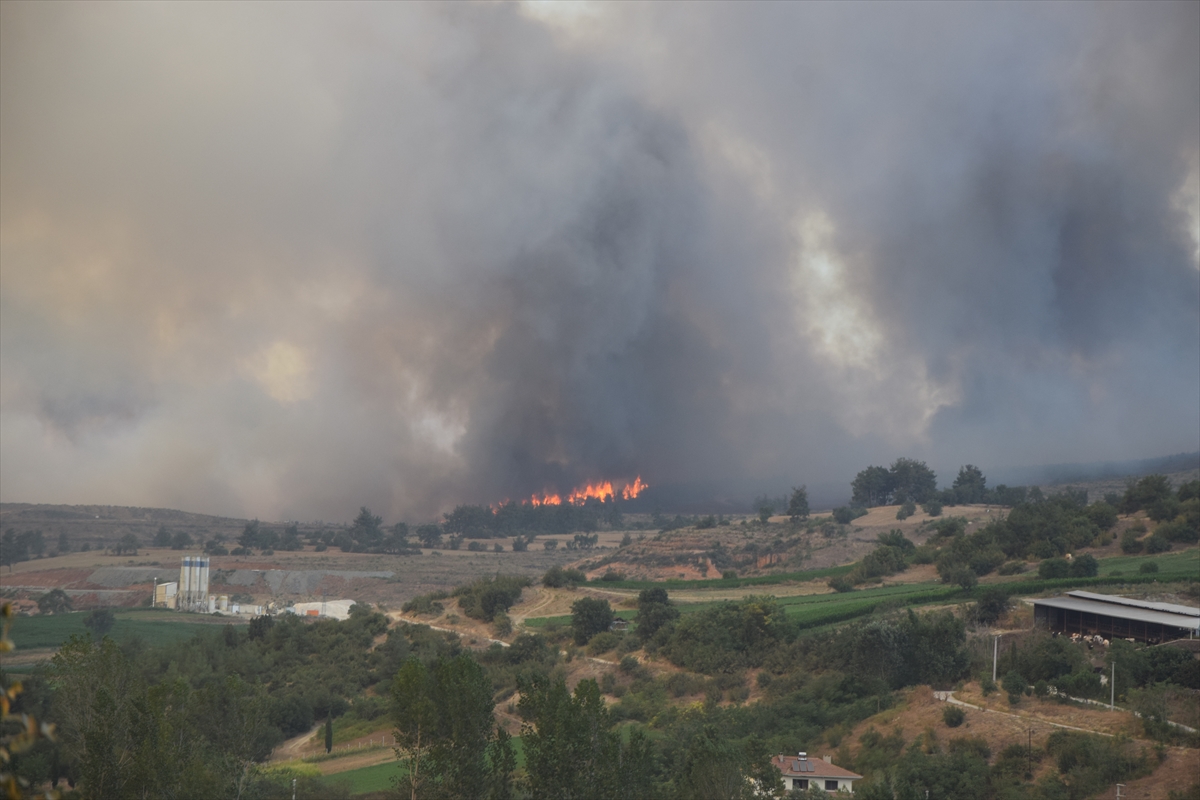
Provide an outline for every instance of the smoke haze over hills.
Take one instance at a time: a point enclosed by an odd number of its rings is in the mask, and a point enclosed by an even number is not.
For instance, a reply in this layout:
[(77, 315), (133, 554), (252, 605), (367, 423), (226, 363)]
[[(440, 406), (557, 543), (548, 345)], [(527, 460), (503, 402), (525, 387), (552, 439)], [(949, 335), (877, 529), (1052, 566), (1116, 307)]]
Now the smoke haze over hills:
[(391, 519), (639, 475), (657, 487), (713, 486), (729, 497), (787, 485), (847, 482), (858, 469), (903, 455), (927, 460), (948, 483), (957, 467), (1118, 460), (1200, 450), (1200, 4), (242, 4), (4, 4), (0, 6), (0, 493), (3, 501), (171, 506), (241, 517), (348, 519), (362, 503)]

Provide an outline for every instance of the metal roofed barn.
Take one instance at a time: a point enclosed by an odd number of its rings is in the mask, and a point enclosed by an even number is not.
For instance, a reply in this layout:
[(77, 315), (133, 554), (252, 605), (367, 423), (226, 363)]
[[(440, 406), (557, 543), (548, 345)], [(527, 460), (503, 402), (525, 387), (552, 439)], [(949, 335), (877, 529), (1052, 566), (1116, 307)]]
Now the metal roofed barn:
[(1126, 638), (1151, 643), (1157, 643), (1200, 636), (1200, 608), (1174, 604), (1143, 601), (1130, 598), (1076, 591), (1061, 597), (1034, 600), (1034, 625), (1051, 631), (1092, 635), (1098, 634), (1110, 638)]

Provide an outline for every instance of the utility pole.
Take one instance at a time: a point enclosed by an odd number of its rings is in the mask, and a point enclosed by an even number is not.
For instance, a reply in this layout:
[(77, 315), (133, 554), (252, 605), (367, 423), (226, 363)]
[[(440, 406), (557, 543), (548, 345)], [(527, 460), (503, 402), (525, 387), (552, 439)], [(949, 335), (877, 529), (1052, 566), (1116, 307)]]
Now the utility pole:
[(997, 678), (998, 648), (998, 643), (999, 635), (995, 635), (994, 638), (993, 667), (992, 678), (992, 682), (995, 683)]
[(1114, 710), (1115, 704), (1115, 659), (1112, 665), (1112, 676), (1110, 680), (1110, 711)]

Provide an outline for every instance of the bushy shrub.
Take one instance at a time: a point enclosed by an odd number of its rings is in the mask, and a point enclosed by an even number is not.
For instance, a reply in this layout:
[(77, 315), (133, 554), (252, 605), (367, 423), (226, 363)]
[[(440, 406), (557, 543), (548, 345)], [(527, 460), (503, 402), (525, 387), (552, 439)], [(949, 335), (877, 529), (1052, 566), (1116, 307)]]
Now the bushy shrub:
[(836, 576), (828, 581), (828, 585), (836, 592), (849, 592), (854, 591), (854, 584), (845, 576)]
[(485, 546), (482, 542), (478, 541), (472, 541), (468, 543), (468, 551), (475, 552), (481, 552), (485, 550)]
[(943, 504), (936, 500), (930, 500), (922, 505), (922, 509), (929, 517), (937, 517), (941, 515), (943, 510)]
[(1118, 519), (1117, 510), (1111, 505), (1106, 502), (1099, 502), (1092, 505), (1087, 508), (1087, 514), (1090, 520), (1102, 530), (1109, 530), (1117, 523)]
[(698, 676), (685, 672), (679, 672), (671, 675), (666, 679), (665, 686), (672, 696), (677, 698), (701, 692), (705, 684), (704, 680)]
[(973, 610), (973, 615), (977, 622), (987, 625), (994, 624), (1010, 608), (1009, 593), (1004, 586), (992, 586), (983, 590)]
[(599, 656), (612, 650), (618, 645), (620, 638), (616, 633), (609, 631), (603, 631), (592, 636), (587, 645), (589, 654), (593, 656)]
[(1162, 524), (1156, 529), (1155, 535), (1160, 536), (1168, 541), (1192, 544), (1200, 540), (1200, 530), (1183, 518), (1179, 518)]
[(626, 655), (619, 661), (619, 669), (626, 674), (632, 674), (639, 668), (639, 661), (634, 655)]
[(901, 505), (896, 515), (896, 519), (902, 520), (912, 516), (916, 511), (916, 504), (911, 501), (907, 501)]
[(1139, 539), (1140, 535), (1145, 532), (1144, 526), (1133, 526), (1122, 533), (1120, 544), (1122, 552), (1126, 554), (1135, 554), (1141, 552), (1144, 547), (1143, 543)]
[(1097, 560), (1090, 554), (1085, 553), (1077, 556), (1071, 561), (1069, 569), (1069, 576), (1073, 578), (1082, 577), (1095, 577), (1098, 573), (1099, 565)]
[(1019, 574), (1025, 571), (1026, 564), (1021, 561), (1010, 561), (999, 567), (997, 571), (999, 575), (1008, 576)]
[(558, 566), (553, 566), (542, 577), (542, 585), (549, 588), (571, 588), (586, 582), (586, 575), (578, 569), (564, 569)]
[(401, 606), (403, 612), (421, 615), (438, 615), (444, 612), (444, 605), (437, 601), (448, 598), (447, 593), (441, 591), (415, 597)]
[(1004, 677), (1001, 682), (1001, 686), (1008, 695), (1008, 700), (1010, 704), (1017, 704), (1028, 687), (1025, 678), (1015, 671), (1009, 671)]
[(482, 578), (470, 584), (455, 589), (453, 595), (458, 598), (459, 606), (468, 617), (486, 622), (492, 622), (497, 613), (506, 612), (519, 598), (523, 589), (532, 583), (528, 577), (498, 575), (492, 578)]
[(1155, 562), (1145, 562), (1139, 565), (1139, 573), (1144, 574), (1153, 574), (1159, 572), (1159, 565)]
[(616, 571), (610, 568), (602, 575), (601, 580), (607, 582), (612, 582), (623, 581), (626, 577), (624, 573)]
[(1149, 554), (1156, 554), (1169, 551), (1172, 548), (1169, 540), (1157, 532), (1146, 539), (1145, 544), (1145, 551)]
[(955, 728), (960, 726), (965, 721), (965, 712), (958, 706), (947, 704), (943, 710), (943, 720), (947, 727)]
[(832, 516), (839, 524), (849, 524), (854, 520), (869, 513), (866, 508), (858, 506), (845, 506), (834, 509)]

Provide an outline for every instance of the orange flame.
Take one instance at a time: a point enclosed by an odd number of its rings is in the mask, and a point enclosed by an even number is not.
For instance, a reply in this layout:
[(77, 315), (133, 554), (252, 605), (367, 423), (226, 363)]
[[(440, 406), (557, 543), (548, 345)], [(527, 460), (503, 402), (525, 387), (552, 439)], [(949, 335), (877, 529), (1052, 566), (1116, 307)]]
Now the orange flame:
[(582, 488), (577, 489), (570, 494), (568, 500), (574, 504), (583, 504), (588, 498), (594, 498), (603, 501), (607, 498), (613, 498), (614, 494), (611, 481), (606, 481), (595, 485), (589, 484)]
[(634, 482), (626, 484), (622, 492), (623, 499), (631, 499), (635, 498), (649, 486), (642, 481), (640, 475), (636, 477)]
[[(613, 486), (612, 481), (602, 481), (594, 484), (590, 483), (573, 491), (564, 499), (558, 494), (552, 494), (544, 492), (533, 494), (526, 502), (535, 507), (546, 505), (560, 505), (565, 502), (577, 505), (582, 505), (589, 499), (596, 499), (602, 502), (617, 498), (617, 492)], [(627, 482), (620, 492), (620, 497), (627, 500), (635, 498), (650, 486), (637, 476), (633, 482)]]

